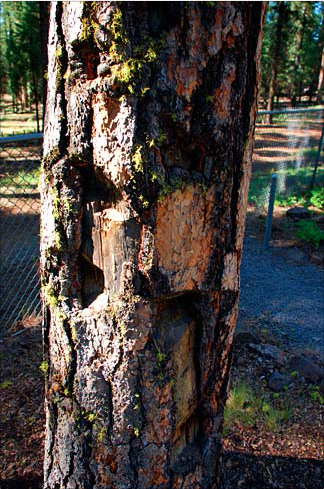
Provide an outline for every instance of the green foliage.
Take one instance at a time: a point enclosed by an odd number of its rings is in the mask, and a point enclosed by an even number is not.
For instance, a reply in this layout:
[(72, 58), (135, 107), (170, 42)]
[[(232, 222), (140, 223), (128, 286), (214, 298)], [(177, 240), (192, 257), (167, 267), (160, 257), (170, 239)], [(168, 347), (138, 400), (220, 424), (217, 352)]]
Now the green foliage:
[(262, 411), (264, 415), (264, 424), (269, 430), (273, 431), (279, 428), (281, 424), (288, 421), (291, 415), (291, 410), (288, 408), (279, 409), (274, 407), (267, 403), (263, 403), (262, 407)]
[(92, 424), (97, 420), (98, 416), (99, 415), (95, 413), (88, 411), (90, 412), (83, 411), (83, 413), (82, 413), (85, 420)]
[(1, 186), (3, 190), (6, 187), (10, 189), (13, 193), (17, 192), (21, 189), (24, 189), (25, 192), (37, 189), (39, 184), (40, 172), (40, 168), (25, 169), (23, 168), (17, 172), (13, 175), (5, 176), (1, 178)]
[(165, 360), (166, 358), (166, 354), (162, 353), (158, 348), (157, 357), (157, 359), (159, 366), (162, 366), (162, 364)]
[(52, 306), (55, 307), (59, 305), (59, 301), (56, 290), (55, 290), (51, 284), (49, 284), (43, 287), (43, 293), (47, 303)]
[[(324, 205), (323, 198), (324, 193), (322, 186), (324, 182), (324, 168), (318, 168), (317, 179), (319, 186), (310, 191), (308, 189), (313, 173), (313, 168), (309, 166), (296, 169), (293, 168), (277, 171), (278, 180), (284, 176), (285, 180), (285, 190), (281, 192), (276, 192), (275, 204), (284, 207), (290, 207), (294, 205), (300, 205), (307, 206), (311, 204), (322, 209)], [(249, 204), (255, 204), (260, 211), (268, 206), (272, 170), (254, 173), (250, 184), (249, 199)]]
[(304, 89), (316, 90), (321, 62), (321, 57), (323, 38), (323, 9), (322, 2), (281, 2), (270, 2), (267, 15), (262, 54), (262, 94), (264, 98), (268, 98), (271, 77), (276, 73), (275, 93), (281, 95), (285, 94), (294, 100), (303, 94)]
[(243, 381), (234, 385), (229, 394), (224, 413), (224, 436), (228, 435), (232, 424), (237, 423), (247, 426), (252, 426), (259, 422), (265, 425), (270, 430), (275, 430), (279, 428), (282, 423), (287, 421), (291, 415), (291, 411), (288, 407), (278, 408), (274, 406), (268, 401), (266, 401), (260, 396), (255, 393), (252, 388)]
[(300, 239), (312, 244), (317, 248), (318, 248), (321, 242), (324, 241), (324, 231), (320, 229), (316, 222), (310, 221), (301, 221), (297, 223), (298, 228), (297, 235)]
[[(279, 194), (276, 198), (276, 204), (283, 207), (290, 207), (294, 205), (301, 205), (307, 207), (311, 205), (324, 210), (324, 187), (316, 187), (310, 190), (297, 189), (293, 192), (289, 194)], [(320, 170), (321, 174), (323, 171), (321, 168)]]
[(143, 161), (142, 152), (142, 146), (137, 146), (132, 157), (132, 161), (134, 164), (134, 168), (136, 172), (138, 172), (143, 173), (144, 171)]
[(42, 361), (40, 365), (39, 364), (39, 368), (43, 373), (45, 375), (47, 374), (49, 367), (48, 361)]
[(322, 395), (319, 390), (319, 386), (310, 386), (310, 396), (313, 402), (319, 402), (322, 406), (324, 403), (324, 399)]
[(290, 375), (291, 375), (291, 377), (295, 378), (299, 376), (299, 375), (298, 371), (292, 371)]
[(98, 434), (97, 438), (99, 442), (103, 443), (106, 437), (108, 432), (108, 428), (105, 426), (103, 427), (102, 427)]
[(158, 375), (161, 381), (165, 379), (165, 376), (164, 369), (167, 358), (167, 355), (164, 353), (157, 347), (157, 352), (156, 356), (157, 360)]
[(110, 25), (111, 43), (109, 49), (109, 56), (113, 59), (114, 63), (111, 67), (112, 78), (119, 82), (131, 95), (136, 94), (144, 97), (150, 90), (149, 86), (144, 85), (143, 69), (146, 64), (154, 65), (158, 57), (158, 51), (163, 47), (164, 43), (163, 36), (158, 40), (153, 39), (145, 35), (144, 37), (138, 38), (138, 42), (135, 46), (128, 37), (128, 33), (125, 27), (122, 9), (117, 7), (113, 13)]
[(161, 132), (158, 139), (157, 138), (157, 143), (158, 145), (162, 145), (167, 141), (168, 137), (166, 132), (162, 131)]
[(324, 210), (324, 188), (322, 187), (317, 187), (310, 190), (310, 195), (311, 193), (310, 200), (309, 198), (310, 203), (316, 207)]
[(7, 80), (8, 84), (8, 88), (15, 105), (22, 100), (23, 94), (25, 98), (29, 96), (40, 98), (42, 82), (42, 68), (43, 64), (42, 55), (42, 48), (40, 29), (40, 15), (38, 2), (32, 2), (25, 1), (21, 2), (1, 2), (0, 19), (1, 26), (0, 47), (1, 51), (0, 62), (0, 74), (4, 75), (3, 79)]
[(6, 389), (6, 388), (11, 386), (14, 385), (14, 382), (10, 380), (7, 380), (7, 379), (3, 381), (0, 385), (0, 389)]
[(276, 197), (275, 201), (276, 205), (278, 205), (285, 208), (294, 206), (298, 205), (302, 206), (306, 206), (306, 200), (304, 194), (297, 191), (294, 192), (290, 194), (280, 194)]

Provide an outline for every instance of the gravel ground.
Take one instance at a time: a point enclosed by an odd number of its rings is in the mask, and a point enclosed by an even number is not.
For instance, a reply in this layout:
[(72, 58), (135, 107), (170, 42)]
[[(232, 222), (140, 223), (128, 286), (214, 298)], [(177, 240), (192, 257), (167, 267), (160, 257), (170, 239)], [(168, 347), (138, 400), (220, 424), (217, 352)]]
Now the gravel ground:
[(301, 348), (311, 348), (321, 353), (324, 353), (324, 270), (308, 261), (307, 256), (300, 250), (296, 248), (272, 247), (265, 251), (263, 249), (263, 243), (247, 235), (244, 245), (244, 251), (241, 272), (241, 288), (240, 311), (238, 325), (238, 330), (245, 330), (247, 322), (256, 321), (260, 327), (266, 327), (270, 330), (271, 336), (278, 338), (290, 349)]

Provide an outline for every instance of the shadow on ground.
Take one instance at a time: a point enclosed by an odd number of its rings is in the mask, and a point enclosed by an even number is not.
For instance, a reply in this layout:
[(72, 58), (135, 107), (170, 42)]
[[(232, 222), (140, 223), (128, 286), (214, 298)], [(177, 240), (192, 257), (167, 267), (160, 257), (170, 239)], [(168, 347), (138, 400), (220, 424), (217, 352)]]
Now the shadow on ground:
[(310, 459), (301, 459), (289, 457), (271, 456), (257, 456), (244, 452), (225, 450), (223, 457), (224, 471), (224, 489), (231, 489), (237, 488), (246, 489), (323, 489), (324, 471), (324, 462)]

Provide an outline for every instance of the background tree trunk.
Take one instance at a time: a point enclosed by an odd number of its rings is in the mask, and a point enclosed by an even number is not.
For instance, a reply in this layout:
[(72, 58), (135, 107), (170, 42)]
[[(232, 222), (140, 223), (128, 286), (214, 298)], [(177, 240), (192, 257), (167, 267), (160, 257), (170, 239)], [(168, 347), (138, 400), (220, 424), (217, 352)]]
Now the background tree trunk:
[[(285, 2), (281, 1), (278, 7), (278, 16), (276, 29), (275, 36), (275, 43), (273, 60), (272, 65), (271, 75), (268, 98), (267, 111), (272, 111), (273, 109), (274, 99), (276, 91), (276, 84), (277, 80), (279, 63), (279, 59), (281, 54), (282, 32), (285, 14), (285, 10), (287, 9)], [(267, 124), (271, 124), (272, 120), (271, 114), (267, 114)]]
[(47, 46), (49, 26), (49, 16), (50, 2), (44, 1), (39, 1), (38, 4), (39, 8), (40, 28), (40, 34), (42, 49), (41, 48), (42, 54), (41, 58), (42, 64), (41, 68), (42, 80), (42, 102), (43, 106), (42, 117), (42, 130), (44, 131), (45, 114), (47, 91), (47, 80), (48, 72), (47, 74), (48, 56), (48, 51)]
[(148, 489), (155, 488), (218, 488), (223, 414), (239, 295), (239, 275), (248, 191), (259, 69), (261, 33), (265, 10), (263, 2), (54, 2), (51, 10), (47, 104), (42, 191), (42, 285), (44, 308), (44, 343), (47, 366), (46, 411), (45, 488)]
[(301, 72), (302, 68), (301, 63), (301, 54), (303, 46), (303, 40), (306, 27), (306, 22), (307, 20), (306, 15), (307, 7), (305, 3), (302, 8), (300, 13), (301, 17), (299, 23), (299, 27), (297, 35), (297, 50), (294, 63), (295, 90), (294, 90), (296, 99), (298, 95), (298, 101), (301, 102), (303, 87), (303, 82), (301, 76)]
[(317, 88), (317, 99), (318, 103), (321, 103), (322, 101), (322, 93), (321, 93), (323, 89), (324, 71), (324, 49), (323, 47), (321, 59), (321, 64), (320, 68), (319, 73)]
[(322, 53), (321, 58), (319, 72), (317, 84), (317, 103), (322, 104), (323, 92), (324, 70), (324, 7), (322, 3), (321, 7), (322, 13), (321, 21), (320, 40), (320, 45), (322, 49)]

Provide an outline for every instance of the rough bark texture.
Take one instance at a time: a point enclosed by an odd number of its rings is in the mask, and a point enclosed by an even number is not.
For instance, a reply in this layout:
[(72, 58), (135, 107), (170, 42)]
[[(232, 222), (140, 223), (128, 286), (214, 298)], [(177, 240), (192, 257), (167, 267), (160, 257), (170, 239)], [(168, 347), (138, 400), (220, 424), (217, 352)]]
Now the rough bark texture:
[(317, 89), (317, 101), (321, 104), (322, 98), (323, 83), (324, 77), (324, 47), (322, 51), (321, 62), (321, 66), (320, 66), (318, 82)]
[(239, 294), (239, 275), (250, 169), (264, 6), (262, 2), (117, 2), (60, 2), (52, 4), (49, 45), (49, 70), (42, 200), (42, 263), (47, 425), (46, 429), (45, 488), (185, 489), (218, 487), (223, 412)]

